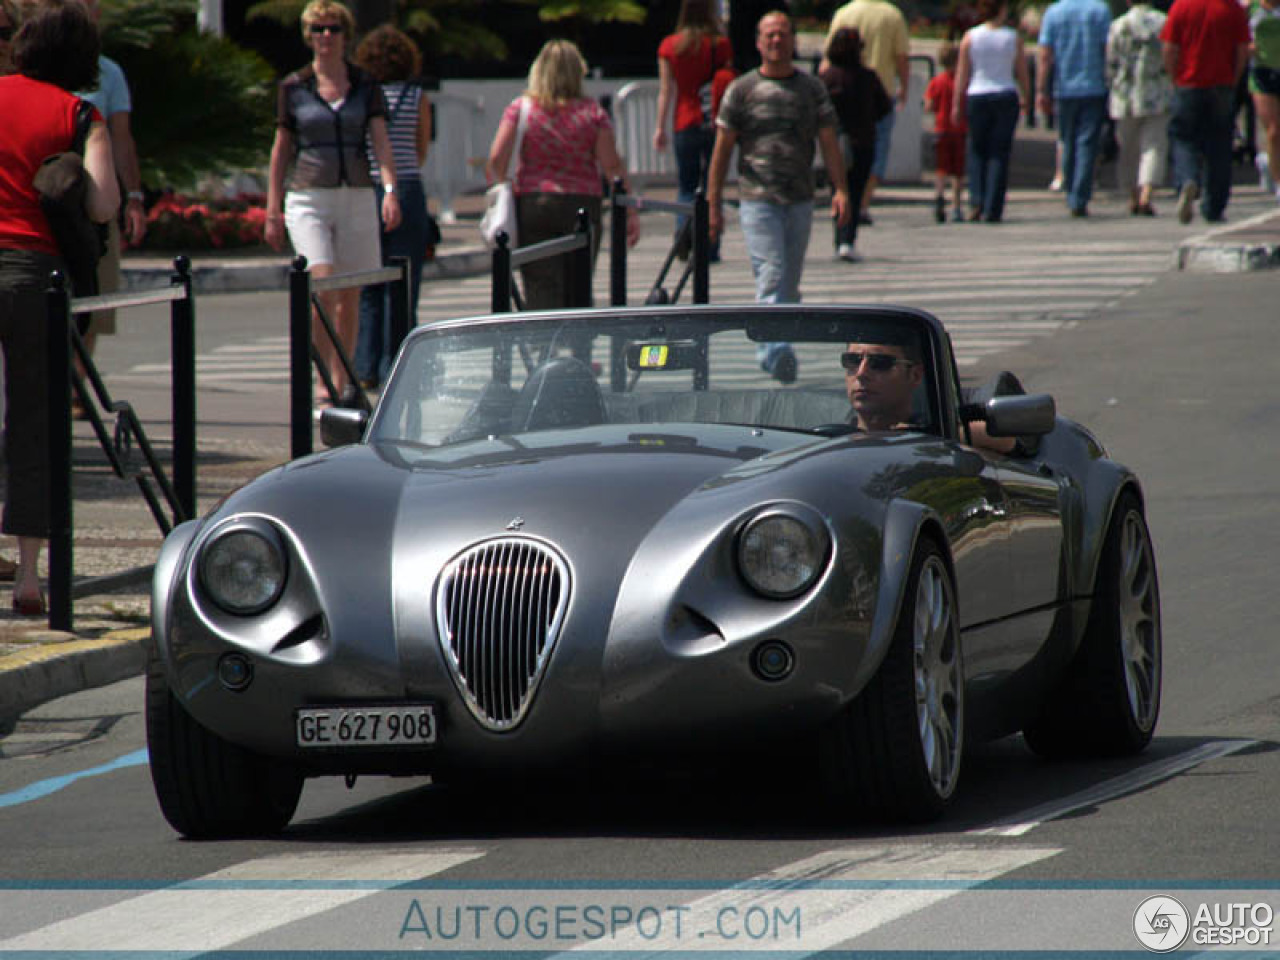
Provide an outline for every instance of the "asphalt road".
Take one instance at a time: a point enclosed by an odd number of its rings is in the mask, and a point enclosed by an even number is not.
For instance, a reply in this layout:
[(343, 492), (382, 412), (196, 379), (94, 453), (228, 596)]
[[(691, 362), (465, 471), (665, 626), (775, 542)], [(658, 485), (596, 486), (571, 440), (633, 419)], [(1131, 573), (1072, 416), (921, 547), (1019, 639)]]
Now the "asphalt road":
[[(1274, 545), (1280, 532), (1278, 362), (1268, 350), (1276, 317), (1275, 274), (1195, 275), (1159, 272), (1030, 339), (982, 356), (972, 370), (1015, 369), (1031, 390), (1053, 392), (1062, 411), (1095, 430), (1115, 457), (1135, 466), (1145, 485), (1162, 584), (1166, 658), (1163, 714), (1153, 747), (1131, 760), (1048, 765), (1033, 758), (1016, 737), (970, 754), (961, 798), (946, 822), (910, 833), (816, 817), (807, 785), (784, 757), (762, 755), (737, 777), (713, 781), (638, 778), (619, 787), (561, 795), (456, 797), (416, 780), (360, 780), (350, 792), (338, 781), (310, 783), (293, 826), (278, 840), (205, 844), (180, 842), (158, 814), (144, 763), (140, 681), (131, 680), (33, 710), (0, 745), (0, 949), (164, 949), (191, 956), (213, 948), (393, 951), (442, 947), (438, 905), (462, 900), (465, 917), (495, 917), (504, 897), (525, 909), (576, 896), (580, 933), (586, 906), (626, 898), (682, 905), (653, 942), (637, 927), (613, 940), (535, 940), (529, 947), (540, 954), (568, 947), (674, 949), (672, 919), (747, 918), (751, 906), (770, 905), (781, 926), (753, 938), (724, 924), (700, 927), (700, 947), (788, 949), (793, 957), (839, 947), (863, 950), (1138, 950), (1134, 913), (1149, 894), (1173, 894), (1194, 912), (1200, 903), (1280, 902), (1274, 805), (1280, 782), (1280, 646), (1275, 643)], [(802, 938), (788, 939), (791, 904), (807, 918)], [(486, 926), (482, 947), (524, 944)], [(227, 424), (255, 402), (227, 395)]]

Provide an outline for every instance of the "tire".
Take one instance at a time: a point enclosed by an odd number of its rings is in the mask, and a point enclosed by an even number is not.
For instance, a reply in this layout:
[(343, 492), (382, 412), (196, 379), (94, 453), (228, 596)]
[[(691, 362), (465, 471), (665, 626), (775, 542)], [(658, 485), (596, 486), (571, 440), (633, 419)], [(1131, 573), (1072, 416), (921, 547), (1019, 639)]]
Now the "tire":
[(852, 806), (859, 814), (901, 822), (921, 823), (936, 819), (946, 810), (958, 786), (963, 757), (964, 727), (963, 667), (954, 583), (942, 553), (933, 541), (923, 540), (912, 561), (902, 606), (886, 658), (869, 684), (825, 732), (822, 739), (822, 767), (828, 789), (836, 803)]
[(1048, 758), (1133, 755), (1146, 747), (1152, 738), (1159, 714), (1162, 680), (1162, 636), (1158, 579), (1149, 531), (1139, 502), (1134, 494), (1126, 491), (1117, 500), (1100, 558), (1088, 623), (1082, 643), (1060, 687), (1053, 693), (1043, 714), (1023, 732), (1028, 745), (1037, 753)]
[(146, 726), (152, 781), (163, 815), (175, 830), (190, 839), (214, 839), (276, 834), (286, 826), (296, 810), (304, 778), (295, 771), (281, 767), (217, 736), (196, 722), (179, 703), (169, 687), (158, 658), (150, 656), (146, 681)]

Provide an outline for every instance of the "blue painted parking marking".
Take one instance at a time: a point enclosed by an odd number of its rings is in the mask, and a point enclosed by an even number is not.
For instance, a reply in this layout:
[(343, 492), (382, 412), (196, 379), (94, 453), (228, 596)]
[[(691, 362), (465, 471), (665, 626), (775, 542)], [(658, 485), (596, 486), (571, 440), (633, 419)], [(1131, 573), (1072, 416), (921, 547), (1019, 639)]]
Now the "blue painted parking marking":
[(0, 808), (13, 806), (39, 799), (52, 794), (83, 778), (95, 776), (134, 766), (148, 764), (148, 750), (140, 749), (103, 765), (36, 782), (20, 789), (6, 794), (0, 794)]

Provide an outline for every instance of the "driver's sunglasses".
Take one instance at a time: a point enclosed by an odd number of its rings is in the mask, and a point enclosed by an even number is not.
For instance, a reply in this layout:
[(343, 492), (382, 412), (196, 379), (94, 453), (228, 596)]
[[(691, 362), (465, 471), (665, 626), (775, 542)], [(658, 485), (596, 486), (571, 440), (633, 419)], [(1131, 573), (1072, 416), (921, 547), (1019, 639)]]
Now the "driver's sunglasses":
[(861, 368), (864, 361), (873, 372), (887, 372), (898, 365), (912, 366), (914, 362), (890, 354), (880, 353), (867, 353), (848, 351), (841, 354), (841, 363), (844, 368), (851, 371), (855, 371)]
[(311, 24), (308, 31), (312, 35), (320, 35), (324, 34), (331, 35), (340, 35), (344, 33), (344, 27), (340, 24)]

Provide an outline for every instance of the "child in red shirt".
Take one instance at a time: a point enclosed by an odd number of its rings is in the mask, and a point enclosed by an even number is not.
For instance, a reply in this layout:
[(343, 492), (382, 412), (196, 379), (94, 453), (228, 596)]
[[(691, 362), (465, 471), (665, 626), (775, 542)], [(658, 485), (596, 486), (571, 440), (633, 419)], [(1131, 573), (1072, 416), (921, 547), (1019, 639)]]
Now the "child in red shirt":
[(949, 182), (953, 198), (953, 220), (959, 222), (965, 220), (962, 208), (962, 185), (965, 169), (966, 135), (967, 127), (963, 120), (957, 125), (953, 124), (951, 116), (955, 85), (955, 68), (958, 56), (957, 46), (945, 41), (939, 49), (939, 62), (944, 70), (929, 82), (925, 94), (925, 107), (935, 116), (935, 217), (938, 223), (945, 222), (946, 190)]

